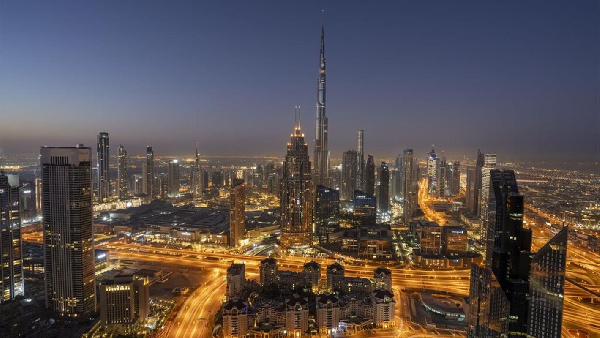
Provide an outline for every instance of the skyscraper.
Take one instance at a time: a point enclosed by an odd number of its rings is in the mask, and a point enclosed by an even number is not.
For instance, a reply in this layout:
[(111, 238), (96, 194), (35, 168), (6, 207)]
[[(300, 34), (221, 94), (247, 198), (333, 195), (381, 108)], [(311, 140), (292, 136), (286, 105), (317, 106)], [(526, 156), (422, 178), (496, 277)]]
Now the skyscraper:
[(200, 166), (200, 162), (198, 150), (196, 148), (196, 154), (194, 166), (192, 168), (192, 189), (193, 199), (196, 200), (200, 198), (204, 189), (204, 174), (202, 169)]
[(357, 188), (357, 167), (358, 169), (357, 160), (357, 152), (351, 149), (343, 153), (342, 164), (341, 186), (340, 189), (341, 195), (341, 199), (344, 200), (349, 201), (353, 199), (354, 190), (358, 189)]
[(417, 199), (417, 185), (415, 165), (416, 161), (413, 157), (413, 149), (404, 149), (402, 157), (402, 167), (404, 180), (402, 189), (403, 193), (403, 216), (405, 224), (407, 224), (411, 221), (416, 209)]
[(389, 212), (389, 170), (388, 165), (384, 162), (382, 162), (380, 167), (379, 174), (379, 179), (380, 183), (379, 187), (378, 208), (379, 211), (385, 213)]
[(325, 186), (329, 186), (329, 171), (330, 155), (328, 147), (328, 119), (326, 115), (326, 68), (325, 47), (324, 26), (322, 26), (320, 52), (318, 85), (316, 109), (316, 128), (314, 150), (314, 162), (315, 175), (314, 180), (315, 184), (320, 184)]
[(315, 206), (315, 229), (320, 243), (328, 243), (330, 234), (334, 232), (339, 226), (339, 191), (318, 184), (316, 191)]
[(109, 134), (106, 132), (102, 132), (98, 134), (97, 149), (97, 157), (98, 179), (98, 202), (101, 203), (110, 197), (110, 187), (109, 164)]
[(374, 159), (372, 155), (368, 155), (367, 163), (366, 164), (364, 174), (364, 182), (365, 187), (364, 188), (365, 192), (371, 195), (374, 195), (375, 191), (375, 168)]
[(14, 299), (15, 297), (24, 295), (24, 281), (22, 252), (21, 231), (20, 202), (20, 194), (19, 177), (16, 175), (7, 175), (0, 170), (0, 303)]
[(118, 191), (119, 199), (124, 199), (128, 197), (129, 191), (129, 183), (128, 166), (128, 162), (127, 151), (125, 150), (125, 146), (121, 143), (118, 150)]
[(229, 244), (234, 247), (239, 245), (240, 240), (244, 237), (245, 233), (245, 185), (244, 180), (235, 178), (232, 181), (230, 193), (230, 231)]
[(283, 168), (283, 173), (280, 196), (281, 218), (281, 246), (286, 249), (293, 247), (307, 246), (312, 244), (312, 235), (313, 189), (310, 170), (311, 168), (308, 153), (308, 146), (305, 142), (299, 122), (297, 123), (291, 136), (291, 140), (287, 144), (287, 153)]
[(490, 188), (490, 171), (496, 167), (496, 154), (484, 154), (483, 166), (481, 169), (481, 183), (479, 196), (478, 207), (479, 216), (482, 220), (484, 225), (487, 221), (488, 205), (488, 199), (489, 195), (488, 192)]
[(41, 147), (43, 225), (44, 243), (46, 307), (61, 316), (75, 320), (86, 320), (94, 316), (96, 303), (95, 296), (95, 287), (92, 222), (93, 218), (91, 182), (91, 148), (81, 146), (75, 147)]
[(557, 338), (561, 337), (562, 318), (563, 310), (565, 273), (566, 269), (567, 247), (568, 236), (567, 227), (564, 227), (534, 255), (531, 260), (529, 297), (530, 296), (528, 324), (528, 332), (531, 336), (538, 337), (548, 337)]
[(474, 181), (474, 189), (472, 197), (471, 195), (473, 206), (473, 216), (479, 216), (480, 214), (479, 208), (480, 196), (482, 192), (482, 172), (484, 164), (484, 154), (478, 149), (477, 157), (476, 161)]
[(146, 146), (146, 160), (143, 166), (143, 193), (152, 198), (156, 196), (158, 189), (155, 189), (154, 182), (154, 154), (153, 150), (151, 146)]
[(357, 133), (357, 190), (366, 190), (364, 186), (365, 186), (365, 170), (364, 147), (364, 130), (358, 130)]
[(179, 196), (180, 183), (179, 160), (175, 159), (169, 162), (168, 171), (168, 179), (167, 177), (168, 185), (168, 197), (174, 198)]
[(427, 167), (427, 174), (428, 192), (430, 195), (437, 196), (438, 192), (438, 178), (439, 172), (438, 174), (439, 159), (436, 154), (433, 148), (429, 154), (428, 152)]

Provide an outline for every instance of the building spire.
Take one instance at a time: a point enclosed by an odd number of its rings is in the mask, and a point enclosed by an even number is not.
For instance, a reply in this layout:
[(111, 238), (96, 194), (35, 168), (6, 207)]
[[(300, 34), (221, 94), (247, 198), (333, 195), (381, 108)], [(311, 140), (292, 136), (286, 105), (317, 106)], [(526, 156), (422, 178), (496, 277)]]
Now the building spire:
[(329, 167), (328, 130), (328, 119), (326, 115), (326, 68), (325, 45), (324, 20), (324, 11), (322, 11), (322, 19), (319, 64), (319, 76), (317, 84), (316, 122), (316, 126), (314, 152), (314, 180), (316, 184), (329, 185)]

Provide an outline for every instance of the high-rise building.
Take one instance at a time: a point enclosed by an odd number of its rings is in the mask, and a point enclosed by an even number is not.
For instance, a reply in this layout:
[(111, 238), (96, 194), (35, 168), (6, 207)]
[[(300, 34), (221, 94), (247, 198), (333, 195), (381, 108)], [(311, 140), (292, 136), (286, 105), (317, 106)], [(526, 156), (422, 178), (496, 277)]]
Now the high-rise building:
[(247, 301), (240, 299), (230, 299), (222, 305), (223, 321), (223, 333), (225, 337), (236, 337), (234, 338), (246, 337), (248, 329), (248, 305)]
[(359, 190), (355, 190), (353, 200), (353, 214), (355, 221), (356, 225), (361, 226), (372, 226), (376, 224), (377, 208), (377, 198), (374, 196), (363, 192)]
[(227, 283), (226, 288), (226, 295), (228, 300), (234, 299), (240, 297), (244, 287), (246, 283), (245, 272), (245, 263), (239, 264), (232, 263), (227, 270), (227, 274), (226, 279)]
[(262, 286), (268, 286), (277, 282), (277, 272), (278, 270), (277, 265), (277, 261), (273, 258), (269, 257), (262, 260), (259, 267), (259, 281)]
[(319, 332), (323, 335), (328, 336), (332, 336), (338, 328), (341, 317), (341, 308), (338, 296), (327, 293), (316, 296), (316, 321)]
[(389, 170), (388, 165), (384, 162), (382, 162), (380, 167), (379, 174), (379, 181), (380, 183), (379, 188), (378, 207), (378, 211), (385, 213), (389, 212), (389, 206), (390, 202), (389, 195)]
[(460, 193), (460, 163), (459, 161), (455, 161), (449, 164), (450, 167), (451, 165), (451, 175), (448, 176), (451, 177), (451, 181), (450, 179), (451, 184), (449, 184), (452, 196), (458, 196)]
[(339, 191), (320, 185), (318, 185), (316, 190), (315, 207), (314, 217), (315, 221), (315, 232), (320, 243), (329, 243), (330, 236), (339, 226), (339, 216), (340, 212), (339, 195)]
[(120, 200), (126, 199), (129, 194), (129, 183), (128, 164), (128, 160), (127, 151), (125, 150), (125, 146), (121, 143), (118, 150), (118, 194)]
[(475, 208), (476, 187), (475, 185), (476, 173), (476, 169), (472, 166), (468, 166), (466, 174), (466, 207), (471, 215), (476, 215)]
[(528, 334), (534, 337), (546, 337), (557, 338), (561, 337), (562, 319), (563, 315), (564, 289), (566, 266), (568, 233), (567, 228), (565, 226), (535, 254), (531, 258), (529, 297)]
[(427, 176), (428, 190), (428, 194), (435, 196), (437, 196), (438, 192), (438, 175), (439, 159), (436, 154), (434, 149), (432, 148), (431, 152), (428, 153), (427, 166)]
[(60, 316), (74, 320), (86, 320), (94, 316), (96, 305), (92, 224), (93, 220), (91, 178), (91, 148), (81, 146), (75, 147), (42, 147), (41, 152), (43, 229), (46, 303), (46, 307)]
[(365, 169), (364, 146), (364, 130), (358, 130), (357, 133), (357, 189), (365, 191)]
[(153, 148), (147, 145), (146, 150), (146, 160), (143, 165), (143, 193), (152, 198), (154, 198), (158, 193), (158, 187), (155, 188), (154, 179), (155, 178), (154, 173), (154, 155)]
[(448, 190), (448, 179), (450, 175), (448, 174), (448, 170), (446, 158), (442, 151), (442, 156), (438, 158), (437, 173), (437, 192), (436, 197), (440, 198), (444, 198), (449, 196)]
[(374, 159), (372, 155), (368, 155), (368, 157), (365, 168), (364, 175), (364, 191), (369, 194), (374, 195), (375, 193), (375, 168)]
[(319, 287), (321, 276), (321, 265), (314, 260), (304, 264), (303, 268), (303, 272), (305, 275), (306, 281), (313, 289), (317, 289)]
[(357, 190), (357, 160), (358, 156), (356, 150), (351, 149), (343, 153), (342, 164), (342, 168), (341, 187), (340, 191), (342, 200), (348, 201), (353, 199), (354, 190)]
[(97, 157), (98, 179), (98, 202), (101, 203), (110, 197), (110, 186), (109, 163), (109, 134), (106, 132), (102, 132), (98, 134), (97, 149)]
[(315, 184), (330, 186), (329, 177), (329, 173), (330, 153), (328, 147), (328, 119), (326, 115), (326, 68), (325, 47), (324, 26), (322, 26), (319, 65), (319, 72), (317, 98), (316, 109), (316, 128), (314, 150), (314, 154)]
[(287, 143), (287, 152), (283, 168), (283, 176), (281, 182), (280, 202), (281, 212), (281, 245), (286, 249), (293, 247), (307, 246), (312, 244), (313, 218), (313, 188), (311, 179), (310, 164), (308, 153), (308, 146), (305, 141), (298, 122), (291, 137), (291, 141)]
[[(484, 154), (478, 149), (477, 157), (476, 161), (474, 183), (474, 193), (472, 197), (473, 199), (473, 216), (480, 216), (480, 209), (479, 211), (480, 196), (482, 193), (482, 175), (484, 164)], [(489, 191), (485, 191), (486, 195)]]
[(202, 195), (204, 188), (204, 173), (200, 165), (200, 160), (198, 151), (196, 148), (196, 154), (194, 166), (192, 168), (192, 189), (193, 199), (195, 200), (199, 199)]
[(167, 179), (168, 189), (167, 196), (173, 198), (179, 196), (180, 182), (179, 161), (176, 159), (169, 161), (168, 170), (168, 177)]
[(484, 157), (483, 167), (481, 169), (481, 187), (479, 197), (478, 208), (479, 216), (482, 220), (482, 224), (487, 224), (488, 207), (489, 209), (488, 203), (490, 187), (490, 171), (496, 167), (496, 154), (485, 154)]
[(24, 295), (24, 282), (21, 231), (20, 200), (20, 188), (18, 175), (8, 175), (0, 170), (0, 293), (0, 303), (12, 300), (16, 297)]
[(405, 224), (408, 224), (412, 219), (416, 210), (417, 204), (417, 172), (415, 169), (417, 161), (413, 157), (413, 149), (405, 149), (402, 156), (403, 186), (403, 216)]
[(402, 155), (398, 155), (395, 160), (395, 167), (391, 174), (391, 196), (395, 202), (401, 202), (403, 199), (403, 180), (402, 159)]
[(245, 185), (244, 180), (240, 179), (234, 178), (232, 182), (230, 193), (230, 229), (229, 244), (234, 247), (239, 245), (240, 241), (245, 236)]

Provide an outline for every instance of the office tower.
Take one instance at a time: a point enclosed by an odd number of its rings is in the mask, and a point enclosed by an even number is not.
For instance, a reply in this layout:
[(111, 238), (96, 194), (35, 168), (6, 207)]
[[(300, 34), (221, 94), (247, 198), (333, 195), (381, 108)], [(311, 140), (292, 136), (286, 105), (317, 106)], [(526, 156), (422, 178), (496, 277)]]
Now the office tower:
[(204, 189), (204, 175), (203, 171), (200, 166), (199, 154), (196, 148), (196, 153), (195, 162), (192, 168), (192, 184), (191, 188), (194, 201), (200, 198)]
[(113, 277), (109, 279), (98, 281), (100, 322), (100, 326), (114, 325), (127, 326), (136, 324), (138, 321), (143, 322), (148, 316), (150, 312), (149, 285), (149, 281), (148, 277), (136, 275), (133, 271), (124, 270), (120, 272)]
[[(475, 189), (473, 197), (473, 215), (480, 217), (480, 196), (482, 193), (482, 176), (484, 164), (484, 155), (478, 148), (475, 171), (474, 184)], [(485, 191), (486, 195), (489, 191)]]
[(427, 176), (428, 190), (428, 194), (435, 196), (437, 196), (438, 192), (438, 173), (439, 159), (436, 154), (433, 148), (429, 154), (428, 152), (427, 167)]
[(566, 267), (568, 233), (567, 227), (563, 227), (560, 231), (541, 248), (538, 252), (533, 255), (531, 259), (529, 297), (530, 295), (528, 322), (528, 334), (535, 337), (548, 337), (557, 338), (561, 337), (561, 333), (564, 296), (564, 287)]
[(304, 139), (304, 134), (302, 134), (300, 125), (298, 122), (291, 137), (291, 141), (287, 143), (287, 152), (284, 164), (280, 196), (281, 218), (281, 245), (286, 249), (291, 247), (306, 246), (312, 244), (313, 200), (313, 188), (311, 179), (310, 164), (308, 153), (308, 147)]
[(451, 166), (451, 175), (449, 175), (451, 184), (449, 185), (450, 187), (452, 197), (453, 196), (458, 196), (460, 193), (460, 163), (459, 161), (455, 161), (448, 164)]
[(356, 189), (365, 191), (365, 170), (364, 147), (364, 130), (358, 130), (357, 133), (357, 185)]
[(476, 215), (475, 210), (475, 206), (476, 188), (475, 184), (476, 174), (476, 169), (472, 166), (468, 166), (466, 174), (466, 207), (471, 215)]
[(442, 157), (438, 159), (437, 172), (437, 191), (436, 198), (444, 198), (448, 196), (448, 178), (448, 174), (446, 158), (442, 152)]
[(316, 109), (316, 128), (314, 150), (314, 154), (315, 184), (329, 186), (329, 171), (330, 155), (328, 147), (328, 119), (326, 115), (326, 66), (325, 49), (324, 26), (322, 26), (321, 37), (319, 74), (318, 85)]
[(353, 212), (355, 223), (359, 226), (371, 226), (376, 224), (377, 206), (377, 200), (375, 196), (365, 193), (359, 190), (355, 190), (353, 198), (353, 206), (354, 212)]
[(211, 173), (211, 179), (212, 187), (215, 188), (220, 188), (223, 186), (223, 182), (224, 178), (223, 173), (219, 170)]
[[(485, 262), (490, 266), (500, 285), (505, 292), (510, 303), (509, 332), (527, 333), (529, 279), (530, 255), (532, 235), (531, 229), (523, 228), (523, 212), (524, 206), (523, 195), (519, 194), (515, 176), (513, 170), (503, 170), (492, 169), (490, 173), (490, 194), (489, 226), (486, 235), (486, 253)], [(491, 261), (489, 256), (493, 250)]]
[(234, 247), (239, 245), (240, 241), (245, 236), (245, 185), (244, 180), (240, 179), (234, 178), (232, 182), (230, 193), (230, 231), (229, 244)]
[(262, 286), (268, 286), (277, 282), (277, 272), (278, 270), (277, 265), (277, 261), (273, 258), (269, 257), (262, 260), (259, 267), (259, 281)]
[(402, 156), (403, 186), (402, 190), (404, 203), (403, 208), (403, 213), (404, 223), (407, 224), (411, 221), (417, 206), (417, 173), (415, 169), (416, 161), (413, 157), (413, 149), (405, 149)]
[(341, 199), (348, 201), (353, 199), (354, 190), (357, 190), (357, 152), (354, 150), (349, 150), (343, 153), (342, 164), (341, 186), (340, 189), (341, 195)]
[(490, 268), (472, 263), (470, 274), (470, 284), (469, 295), (466, 300), (467, 305), (466, 310), (466, 321), (468, 325), (467, 337), (471, 338), (490, 337), (499, 337), (504, 333), (508, 331), (509, 301)]
[(339, 197), (339, 191), (320, 185), (318, 185), (316, 190), (315, 207), (314, 217), (315, 221), (315, 231), (320, 244), (329, 243), (330, 236), (339, 226), (339, 216), (340, 212)]
[(34, 182), (35, 186), (35, 199), (37, 214), (41, 214), (42, 210), (42, 182), (41, 178), (35, 178)]
[(96, 304), (92, 224), (93, 220), (91, 182), (91, 148), (80, 145), (76, 147), (41, 147), (41, 154), (43, 228), (46, 307), (60, 316), (74, 320), (87, 320), (94, 316)]
[(98, 134), (97, 143), (97, 157), (98, 179), (98, 202), (101, 203), (110, 197), (110, 187), (109, 164), (109, 134), (106, 132), (102, 132)]
[(118, 150), (118, 194), (120, 200), (126, 199), (129, 194), (129, 183), (128, 166), (128, 162), (127, 151), (125, 150), (125, 146), (121, 143)]
[(391, 195), (394, 201), (399, 202), (403, 201), (403, 180), (402, 159), (402, 155), (398, 155), (395, 160), (395, 167), (391, 174)]
[(178, 197), (179, 194), (180, 184), (179, 161), (176, 159), (169, 161), (168, 170), (168, 175), (167, 182), (168, 186), (167, 195), (168, 197), (173, 198)]
[(482, 219), (482, 224), (487, 223), (488, 205), (488, 198), (489, 196), (488, 192), (490, 188), (490, 171), (496, 167), (496, 154), (485, 154), (484, 157), (483, 166), (481, 169), (481, 182), (478, 206), (479, 217)]
[(379, 188), (378, 207), (379, 211), (385, 213), (389, 212), (389, 170), (388, 165), (384, 162), (382, 162), (380, 167), (379, 174), (379, 179), (380, 183)]
[(227, 283), (226, 290), (226, 295), (228, 300), (240, 297), (242, 295), (242, 291), (244, 287), (246, 282), (245, 275), (245, 264), (238, 264), (232, 263), (227, 270), (227, 274), (226, 279)]
[(420, 246), (420, 252), (425, 255), (430, 255), (437, 256), (441, 255), (442, 251), (442, 227), (435, 223), (430, 223), (420, 227), (418, 231), (418, 235)]
[(143, 193), (152, 198), (154, 198), (158, 193), (158, 186), (155, 190), (154, 173), (154, 153), (152, 147), (148, 146), (146, 148), (146, 160), (143, 165)]
[(18, 175), (7, 175), (2, 171), (0, 171), (0, 293), (0, 303), (12, 300), (17, 296), (24, 296), (24, 283), (21, 230), (20, 204), (19, 206), (20, 194), (19, 179)]
[(366, 163), (364, 175), (364, 191), (369, 194), (374, 195), (375, 191), (375, 168), (374, 159), (372, 155), (368, 155), (367, 163)]

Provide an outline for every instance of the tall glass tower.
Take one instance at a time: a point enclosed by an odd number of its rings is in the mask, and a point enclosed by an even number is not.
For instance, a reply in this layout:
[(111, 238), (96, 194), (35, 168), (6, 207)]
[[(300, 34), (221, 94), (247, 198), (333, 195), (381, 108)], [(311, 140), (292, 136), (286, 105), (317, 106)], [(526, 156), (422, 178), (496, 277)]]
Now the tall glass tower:
[(98, 202), (101, 203), (110, 196), (110, 188), (109, 165), (109, 134), (106, 132), (102, 132), (98, 134), (97, 147), (97, 157), (98, 179)]
[(125, 146), (121, 143), (118, 150), (118, 194), (120, 200), (126, 199), (129, 193), (129, 183), (128, 166), (128, 162), (127, 151), (125, 150)]
[(46, 303), (46, 307), (60, 316), (74, 320), (87, 320), (94, 315), (96, 306), (92, 223), (93, 219), (91, 180), (91, 148), (80, 146), (76, 147), (41, 147), (42, 186), (42, 202)]
[(22, 253), (21, 230), (20, 207), (20, 194), (19, 177), (16, 175), (8, 175), (0, 171), (0, 303), (11, 300), (20, 295), (24, 295), (24, 282)]
[(328, 147), (328, 119), (326, 115), (326, 66), (325, 49), (324, 26), (322, 26), (319, 66), (319, 72), (317, 96), (316, 111), (316, 128), (314, 148), (314, 161), (315, 183), (322, 185), (329, 186), (329, 171), (330, 155)]

